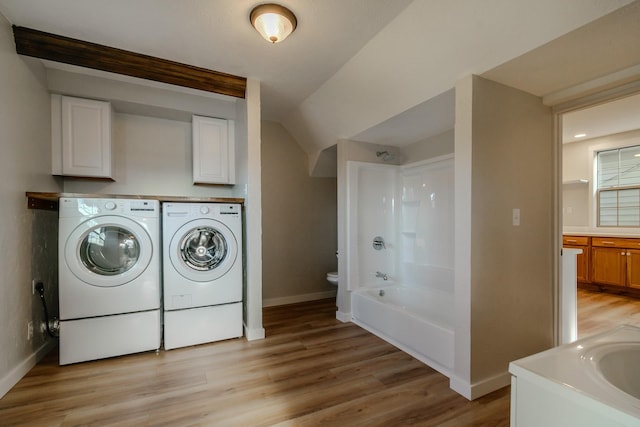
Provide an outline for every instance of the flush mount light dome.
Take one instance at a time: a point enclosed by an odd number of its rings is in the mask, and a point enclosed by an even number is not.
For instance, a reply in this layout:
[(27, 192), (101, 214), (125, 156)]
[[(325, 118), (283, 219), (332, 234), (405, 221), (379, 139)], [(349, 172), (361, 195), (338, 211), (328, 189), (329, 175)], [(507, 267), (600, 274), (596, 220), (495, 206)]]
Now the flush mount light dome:
[(268, 3), (256, 6), (252, 11), (250, 15), (250, 21), (253, 26), (262, 36), (267, 41), (274, 44), (282, 41), (288, 37), (296, 28), (297, 24), (297, 20), (295, 16), (289, 9), (277, 4)]

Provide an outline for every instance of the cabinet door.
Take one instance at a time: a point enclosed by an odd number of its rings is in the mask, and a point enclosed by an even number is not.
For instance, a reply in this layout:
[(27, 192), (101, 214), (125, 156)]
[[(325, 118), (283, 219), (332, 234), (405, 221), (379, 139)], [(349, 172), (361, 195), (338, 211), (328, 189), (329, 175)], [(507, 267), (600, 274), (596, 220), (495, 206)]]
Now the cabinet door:
[(591, 277), (592, 282), (596, 283), (613, 285), (624, 286), (626, 281), (626, 249), (596, 247), (592, 247), (591, 259), (592, 266)]
[(199, 116), (194, 116), (192, 125), (193, 133), (193, 183), (214, 184), (235, 184), (234, 154), (235, 150), (234, 142), (233, 121)]
[(627, 271), (627, 286), (640, 289), (640, 250), (627, 249), (626, 263)]
[(108, 102), (97, 101), (63, 96), (61, 101), (62, 119), (61, 125), (62, 131), (62, 175), (74, 176), (106, 178), (111, 178), (112, 174), (111, 166), (112, 162), (111, 153), (111, 108)]

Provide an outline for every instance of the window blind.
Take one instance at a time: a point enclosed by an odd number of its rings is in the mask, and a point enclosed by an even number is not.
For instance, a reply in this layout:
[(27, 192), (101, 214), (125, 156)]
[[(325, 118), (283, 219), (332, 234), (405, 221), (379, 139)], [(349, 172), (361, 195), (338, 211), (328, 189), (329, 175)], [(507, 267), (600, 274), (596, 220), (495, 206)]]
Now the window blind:
[(598, 210), (598, 226), (640, 227), (640, 145), (619, 149), (597, 152), (597, 188)]

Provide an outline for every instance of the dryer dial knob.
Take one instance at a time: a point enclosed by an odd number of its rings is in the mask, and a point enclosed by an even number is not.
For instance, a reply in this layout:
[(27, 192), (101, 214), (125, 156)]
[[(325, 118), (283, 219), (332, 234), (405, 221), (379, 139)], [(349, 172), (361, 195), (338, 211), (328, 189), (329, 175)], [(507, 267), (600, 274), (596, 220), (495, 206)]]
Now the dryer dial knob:
[(110, 202), (106, 202), (104, 206), (106, 210), (114, 210), (116, 207), (117, 206), (115, 202), (109, 201)]
[(210, 208), (206, 206), (201, 206), (200, 209), (200, 213), (203, 214), (208, 214), (210, 212)]

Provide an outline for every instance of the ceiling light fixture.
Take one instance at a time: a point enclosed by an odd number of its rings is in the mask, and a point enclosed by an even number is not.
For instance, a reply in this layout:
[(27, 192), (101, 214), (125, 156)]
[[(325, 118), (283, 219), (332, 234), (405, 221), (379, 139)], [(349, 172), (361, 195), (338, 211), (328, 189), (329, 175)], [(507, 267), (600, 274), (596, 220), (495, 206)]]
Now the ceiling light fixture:
[(250, 21), (252, 25), (262, 36), (267, 41), (274, 44), (285, 40), (296, 28), (297, 24), (297, 20), (294, 14), (288, 9), (280, 5), (271, 3), (257, 5), (251, 12), (250, 17)]
[(578, 133), (580, 134), (575, 134), (574, 137), (577, 138), (582, 138), (586, 136), (586, 134), (584, 133)]

